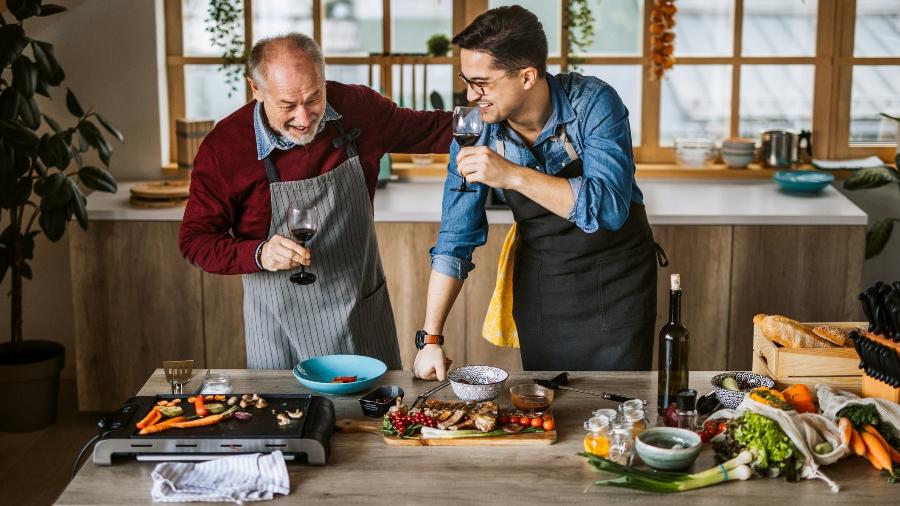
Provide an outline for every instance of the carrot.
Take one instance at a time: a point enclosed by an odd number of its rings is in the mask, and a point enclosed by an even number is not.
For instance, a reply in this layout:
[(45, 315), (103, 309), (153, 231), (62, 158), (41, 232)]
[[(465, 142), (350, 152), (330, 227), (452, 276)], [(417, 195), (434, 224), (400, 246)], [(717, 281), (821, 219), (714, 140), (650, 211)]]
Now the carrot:
[(875, 428), (872, 425), (868, 424), (864, 427), (865, 432), (867, 432), (875, 436), (882, 444), (888, 452), (890, 456), (892, 461), (896, 463), (900, 463), (900, 452), (893, 448)]
[(877, 437), (868, 432), (864, 431), (860, 434), (871, 457), (871, 462), (877, 462), (881, 468), (891, 470), (893, 466), (891, 462), (891, 459), (886, 447), (881, 443)]
[(198, 395), (194, 400), (195, 409), (196, 413), (199, 417), (204, 417), (208, 413), (204, 405), (204, 399), (202, 395)]
[(854, 429), (852, 429), (851, 442), (853, 451), (856, 455), (863, 456), (866, 454), (866, 447), (859, 433)]
[(852, 433), (853, 429), (851, 421), (845, 417), (841, 417), (838, 426), (840, 431), (842, 443), (850, 447), (851, 443)]
[(878, 470), (884, 469), (883, 468), (879, 463), (873, 456), (868, 453), (862, 455)]
[(160, 432), (172, 428), (173, 424), (185, 421), (187, 419), (183, 417), (177, 417), (171, 418), (160, 423), (153, 424), (142, 429), (138, 434), (143, 435)]
[(215, 424), (230, 416), (237, 408), (237, 406), (235, 406), (222, 413), (192, 420), (172, 424), (172, 427), (183, 428), (201, 427)]
[(142, 420), (137, 423), (137, 428), (143, 429), (145, 427), (154, 423), (160, 419), (162, 415), (154, 406), (148, 414)]

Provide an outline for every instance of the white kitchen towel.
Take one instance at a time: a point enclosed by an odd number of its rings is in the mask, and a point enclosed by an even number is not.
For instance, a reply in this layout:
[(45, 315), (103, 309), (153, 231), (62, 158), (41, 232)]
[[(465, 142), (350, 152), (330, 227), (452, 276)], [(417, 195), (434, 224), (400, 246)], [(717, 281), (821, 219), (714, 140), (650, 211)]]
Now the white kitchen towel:
[(271, 500), (276, 493), (286, 495), (290, 492), (289, 476), (282, 452), (276, 451), (269, 454), (260, 453), (220, 458), (201, 463), (162, 463), (157, 465), (151, 474), (154, 483), (151, 490), (151, 495), (154, 502), (234, 502), (241, 505), (244, 501)]

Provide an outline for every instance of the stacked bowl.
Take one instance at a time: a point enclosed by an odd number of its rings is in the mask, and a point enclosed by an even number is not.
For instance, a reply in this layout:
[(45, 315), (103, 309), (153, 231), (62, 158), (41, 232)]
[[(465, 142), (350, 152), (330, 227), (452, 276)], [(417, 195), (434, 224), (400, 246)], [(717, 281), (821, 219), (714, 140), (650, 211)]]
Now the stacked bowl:
[(746, 168), (755, 158), (755, 141), (751, 139), (741, 138), (725, 139), (722, 143), (722, 158), (729, 167), (736, 168)]
[(677, 138), (675, 141), (675, 151), (677, 163), (682, 166), (698, 168), (706, 166), (714, 160), (716, 155), (716, 149), (713, 140), (706, 138)]

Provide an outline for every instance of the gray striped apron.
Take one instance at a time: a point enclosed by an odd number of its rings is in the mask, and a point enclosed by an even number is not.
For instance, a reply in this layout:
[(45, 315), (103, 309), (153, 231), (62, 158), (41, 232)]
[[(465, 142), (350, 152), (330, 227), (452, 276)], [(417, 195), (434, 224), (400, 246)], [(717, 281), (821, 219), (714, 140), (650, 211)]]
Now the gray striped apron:
[(334, 169), (314, 178), (296, 181), (281, 181), (271, 155), (264, 160), (270, 190), (272, 215), (269, 235), (291, 236), (286, 223), (286, 210), (292, 200), (316, 209), (319, 221), (317, 233), (307, 244), (313, 255), (310, 269), (318, 278), (315, 283), (303, 286), (294, 284), (288, 279), (293, 271), (261, 272), (243, 275), (245, 334), (248, 369), (290, 369), (300, 361), (311, 357), (334, 354), (359, 354), (381, 359), (391, 369), (400, 369), (401, 365), (395, 325), (376, 238), (372, 207), (363, 169), (355, 145), (360, 130), (345, 132), (339, 120), (329, 121), (339, 133), (333, 144), (336, 149), (345, 148), (348, 160)]

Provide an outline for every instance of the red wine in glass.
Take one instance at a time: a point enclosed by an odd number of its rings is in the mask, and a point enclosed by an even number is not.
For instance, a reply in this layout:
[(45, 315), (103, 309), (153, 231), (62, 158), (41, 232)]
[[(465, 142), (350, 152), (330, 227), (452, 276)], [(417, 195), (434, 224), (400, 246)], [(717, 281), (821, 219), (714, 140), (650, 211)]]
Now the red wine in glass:
[[(288, 207), (286, 214), (286, 218), (288, 229), (293, 237), (299, 242), (301, 246), (306, 247), (306, 243), (315, 235), (318, 227), (318, 219), (315, 209), (311, 208), (305, 208), (300, 204), (292, 202)], [(316, 275), (311, 272), (306, 271), (305, 266), (301, 265), (300, 271), (293, 273), (290, 277), (290, 281), (295, 284), (302, 285), (308, 285), (314, 283), (317, 279)]]
[[(484, 123), (479, 107), (463, 107), (459, 106), (454, 108), (452, 122), (453, 134), (458, 144), (462, 147), (469, 147), (475, 145), (483, 132), (484, 127)], [(451, 188), (451, 191), (460, 192), (475, 192), (467, 186), (466, 178), (462, 176), (462, 181), (459, 187)]]

